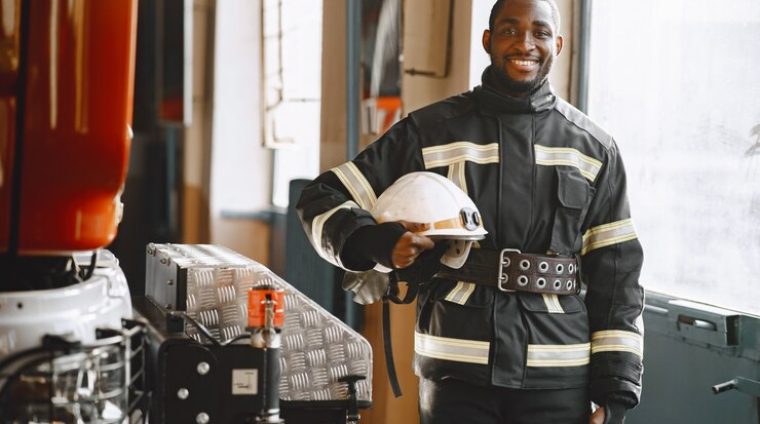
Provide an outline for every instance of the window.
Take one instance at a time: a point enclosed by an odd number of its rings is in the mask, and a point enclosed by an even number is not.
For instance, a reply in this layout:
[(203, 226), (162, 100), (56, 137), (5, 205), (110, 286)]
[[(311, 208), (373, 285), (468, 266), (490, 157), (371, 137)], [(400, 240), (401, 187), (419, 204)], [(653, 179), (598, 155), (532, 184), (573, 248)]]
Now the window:
[(297, 178), (315, 178), (319, 170), (320, 117), (322, 36), (322, 1), (306, 0), (267, 0), (263, 3), (264, 93), (264, 125), (265, 145), (274, 149), (272, 202), (275, 206), (284, 207), (288, 205), (289, 187), (290, 181)]
[(589, 77), (589, 115), (616, 138), (626, 164), (632, 212), (646, 254), (642, 282), (649, 290), (760, 315), (760, 130), (760, 2), (753, 0), (714, 1), (710, 0), (593, 1)]

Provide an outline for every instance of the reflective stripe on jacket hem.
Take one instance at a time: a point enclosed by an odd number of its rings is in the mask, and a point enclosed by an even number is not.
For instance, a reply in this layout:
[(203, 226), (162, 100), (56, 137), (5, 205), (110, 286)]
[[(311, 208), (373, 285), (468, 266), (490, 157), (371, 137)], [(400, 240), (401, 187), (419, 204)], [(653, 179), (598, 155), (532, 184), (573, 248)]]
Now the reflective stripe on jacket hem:
[(571, 367), (587, 365), (590, 361), (590, 343), (584, 343), (582, 344), (558, 345), (535, 345), (529, 344), (527, 354), (527, 367)]
[(476, 364), (487, 365), (489, 360), (490, 342), (450, 338), (429, 335), (415, 332), (415, 352), (419, 355), (432, 358), (452, 361)]

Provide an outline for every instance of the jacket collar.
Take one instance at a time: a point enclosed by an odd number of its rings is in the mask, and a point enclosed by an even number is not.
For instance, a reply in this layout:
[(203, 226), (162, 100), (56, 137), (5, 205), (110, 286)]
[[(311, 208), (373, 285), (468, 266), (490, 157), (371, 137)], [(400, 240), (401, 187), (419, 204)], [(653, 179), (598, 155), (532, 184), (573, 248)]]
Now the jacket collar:
[(493, 83), (490, 82), (490, 66), (484, 70), (482, 77), (482, 86), (475, 88), (478, 103), (481, 110), (484, 114), (491, 115), (497, 115), (507, 113), (530, 113), (546, 111), (553, 108), (556, 104), (557, 98), (553, 91), (548, 79), (543, 83), (532, 93), (529, 96), (521, 98), (509, 96), (498, 92)]

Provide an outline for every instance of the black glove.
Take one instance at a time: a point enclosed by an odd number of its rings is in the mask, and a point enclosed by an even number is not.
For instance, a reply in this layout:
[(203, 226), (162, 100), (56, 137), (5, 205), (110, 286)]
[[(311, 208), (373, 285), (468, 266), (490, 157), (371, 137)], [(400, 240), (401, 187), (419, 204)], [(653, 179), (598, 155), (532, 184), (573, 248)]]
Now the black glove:
[(616, 402), (608, 402), (604, 407), (605, 413), (605, 417), (604, 424), (623, 424), (625, 421), (625, 414), (627, 410), (624, 405)]
[(353, 270), (365, 271), (370, 269), (377, 263), (392, 269), (391, 256), (394, 247), (403, 234), (407, 231), (400, 223), (394, 222), (389, 222), (380, 224), (364, 226), (357, 229), (347, 238), (341, 251), (341, 260), (346, 267)]

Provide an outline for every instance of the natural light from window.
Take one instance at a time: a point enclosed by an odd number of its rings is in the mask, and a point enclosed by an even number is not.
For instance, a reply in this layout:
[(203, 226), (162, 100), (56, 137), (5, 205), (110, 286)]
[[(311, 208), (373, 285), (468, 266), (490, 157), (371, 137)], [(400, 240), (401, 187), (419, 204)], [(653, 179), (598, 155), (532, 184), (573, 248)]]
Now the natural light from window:
[(760, 315), (760, 129), (760, 3), (756, 0), (733, 0), (727, 3), (708, 0), (639, 0), (635, 1), (598, 1), (593, 3), (589, 85), (589, 115), (616, 138), (626, 162), (633, 218), (645, 250), (645, 266), (641, 280), (647, 289), (710, 304)]

